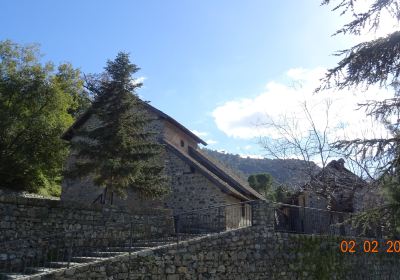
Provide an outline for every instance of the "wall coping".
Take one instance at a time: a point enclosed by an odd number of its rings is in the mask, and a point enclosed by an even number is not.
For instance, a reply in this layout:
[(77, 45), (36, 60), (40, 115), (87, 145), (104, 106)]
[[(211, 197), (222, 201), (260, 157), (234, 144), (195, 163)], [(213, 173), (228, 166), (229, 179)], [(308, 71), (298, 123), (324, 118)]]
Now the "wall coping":
[(160, 208), (153, 208), (131, 209), (126, 208), (121, 206), (105, 205), (98, 204), (90, 205), (83, 203), (73, 201), (69, 201), (59, 200), (48, 198), (43, 198), (23, 197), (17, 193), (13, 194), (3, 193), (2, 194), (0, 190), (0, 203), (8, 204), (21, 205), (42, 207), (53, 208), (63, 208), (81, 210), (85, 210), (99, 212), (106, 212), (110, 211), (115, 212), (120, 212), (127, 213), (133, 215), (173, 215), (172, 209)]

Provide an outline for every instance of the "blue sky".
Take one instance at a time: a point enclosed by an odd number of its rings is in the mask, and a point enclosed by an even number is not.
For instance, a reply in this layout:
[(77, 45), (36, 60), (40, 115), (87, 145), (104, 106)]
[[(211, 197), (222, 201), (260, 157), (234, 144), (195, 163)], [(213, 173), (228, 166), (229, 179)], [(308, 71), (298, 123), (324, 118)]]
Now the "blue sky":
[[(280, 96), (282, 92), (270, 85), (288, 86), (293, 80), (307, 78), (316, 69), (333, 66), (338, 59), (331, 55), (334, 51), (351, 46), (355, 40), (341, 36), (331, 36), (345, 21), (336, 13), (330, 12), (330, 7), (320, 6), (320, 1), (272, 1), (258, 0), (246, 1), (230, 0), (180, 1), (176, 0), (140, 1), (88, 1), (50, 1), (6, 0), (2, 2), (0, 40), (10, 39), (18, 43), (40, 43), (45, 60), (71, 63), (85, 73), (97, 73), (102, 71), (107, 59), (113, 59), (119, 50), (130, 52), (132, 59), (141, 69), (137, 77), (144, 77), (144, 87), (138, 92), (142, 97), (189, 128), (198, 132), (202, 138), (210, 143), (209, 148), (241, 154), (262, 155), (263, 151), (257, 144), (258, 135), (235, 129), (234, 125), (245, 124), (249, 130), (254, 123), (254, 117), (263, 113), (259, 103), (257, 112), (249, 112), (258, 100), (263, 101), (267, 112), (269, 100), (266, 96), (274, 99), (274, 108), (284, 108), (292, 93)], [(263, 99), (256, 98), (267, 92)]]

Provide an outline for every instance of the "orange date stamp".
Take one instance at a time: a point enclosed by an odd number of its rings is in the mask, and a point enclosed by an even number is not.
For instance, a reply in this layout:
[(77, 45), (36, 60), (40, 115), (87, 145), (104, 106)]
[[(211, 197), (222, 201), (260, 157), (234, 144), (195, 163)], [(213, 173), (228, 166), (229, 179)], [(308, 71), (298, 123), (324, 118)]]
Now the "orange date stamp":
[(370, 240), (366, 240), (358, 242), (354, 240), (342, 240), (339, 246), (341, 253), (354, 253), (358, 252), (369, 253), (377, 253), (381, 252), (390, 253), (400, 253), (400, 240), (390, 240), (384, 241)]

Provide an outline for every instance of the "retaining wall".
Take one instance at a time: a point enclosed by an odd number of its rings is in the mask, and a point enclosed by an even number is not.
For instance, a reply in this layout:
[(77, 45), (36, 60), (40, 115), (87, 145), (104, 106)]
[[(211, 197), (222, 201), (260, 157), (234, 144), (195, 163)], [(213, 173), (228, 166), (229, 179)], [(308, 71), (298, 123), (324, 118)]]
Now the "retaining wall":
[(367, 253), (362, 251), (362, 243), (368, 239), (356, 238), (346, 238), (355, 240), (357, 245), (355, 253), (342, 253), (339, 248), (340, 243), (344, 238), (331, 236), (276, 233), (268, 220), (272, 215), (267, 204), (261, 202), (254, 205), (253, 220), (255, 226), (222, 233), (182, 242), (178, 245), (170, 245), (130, 255), (126, 254), (109, 260), (100, 261), (89, 265), (59, 270), (51, 275), (52, 279), (143, 279), (166, 280), (195, 279), (224, 279), (228, 280), (265, 279), (361, 279), (397, 279), (400, 272), (400, 257), (399, 253), (388, 254), (381, 247), (379, 253)]
[(28, 256), (34, 258), (44, 253), (49, 249), (44, 246), (50, 247), (61, 246), (67, 243), (81, 244), (88, 247), (93, 241), (105, 243), (118, 241), (125, 242), (133, 233), (135, 239), (164, 236), (168, 236), (174, 233), (174, 223), (171, 210), (162, 209), (144, 209), (130, 212), (120, 208), (100, 205), (89, 206), (77, 203), (55, 200), (20, 197), (0, 194), (0, 262), (11, 262), (15, 264), (21, 261), (22, 256)]

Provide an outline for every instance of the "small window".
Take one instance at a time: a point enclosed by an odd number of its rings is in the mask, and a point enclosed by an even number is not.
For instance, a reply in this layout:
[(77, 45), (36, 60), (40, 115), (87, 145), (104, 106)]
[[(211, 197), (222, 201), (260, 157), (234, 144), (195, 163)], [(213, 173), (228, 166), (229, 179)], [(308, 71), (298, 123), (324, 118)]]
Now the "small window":
[(180, 143), (181, 147), (184, 147), (185, 144), (183, 140), (180, 140)]
[(195, 168), (192, 166), (190, 166), (190, 171), (191, 173), (195, 173)]

